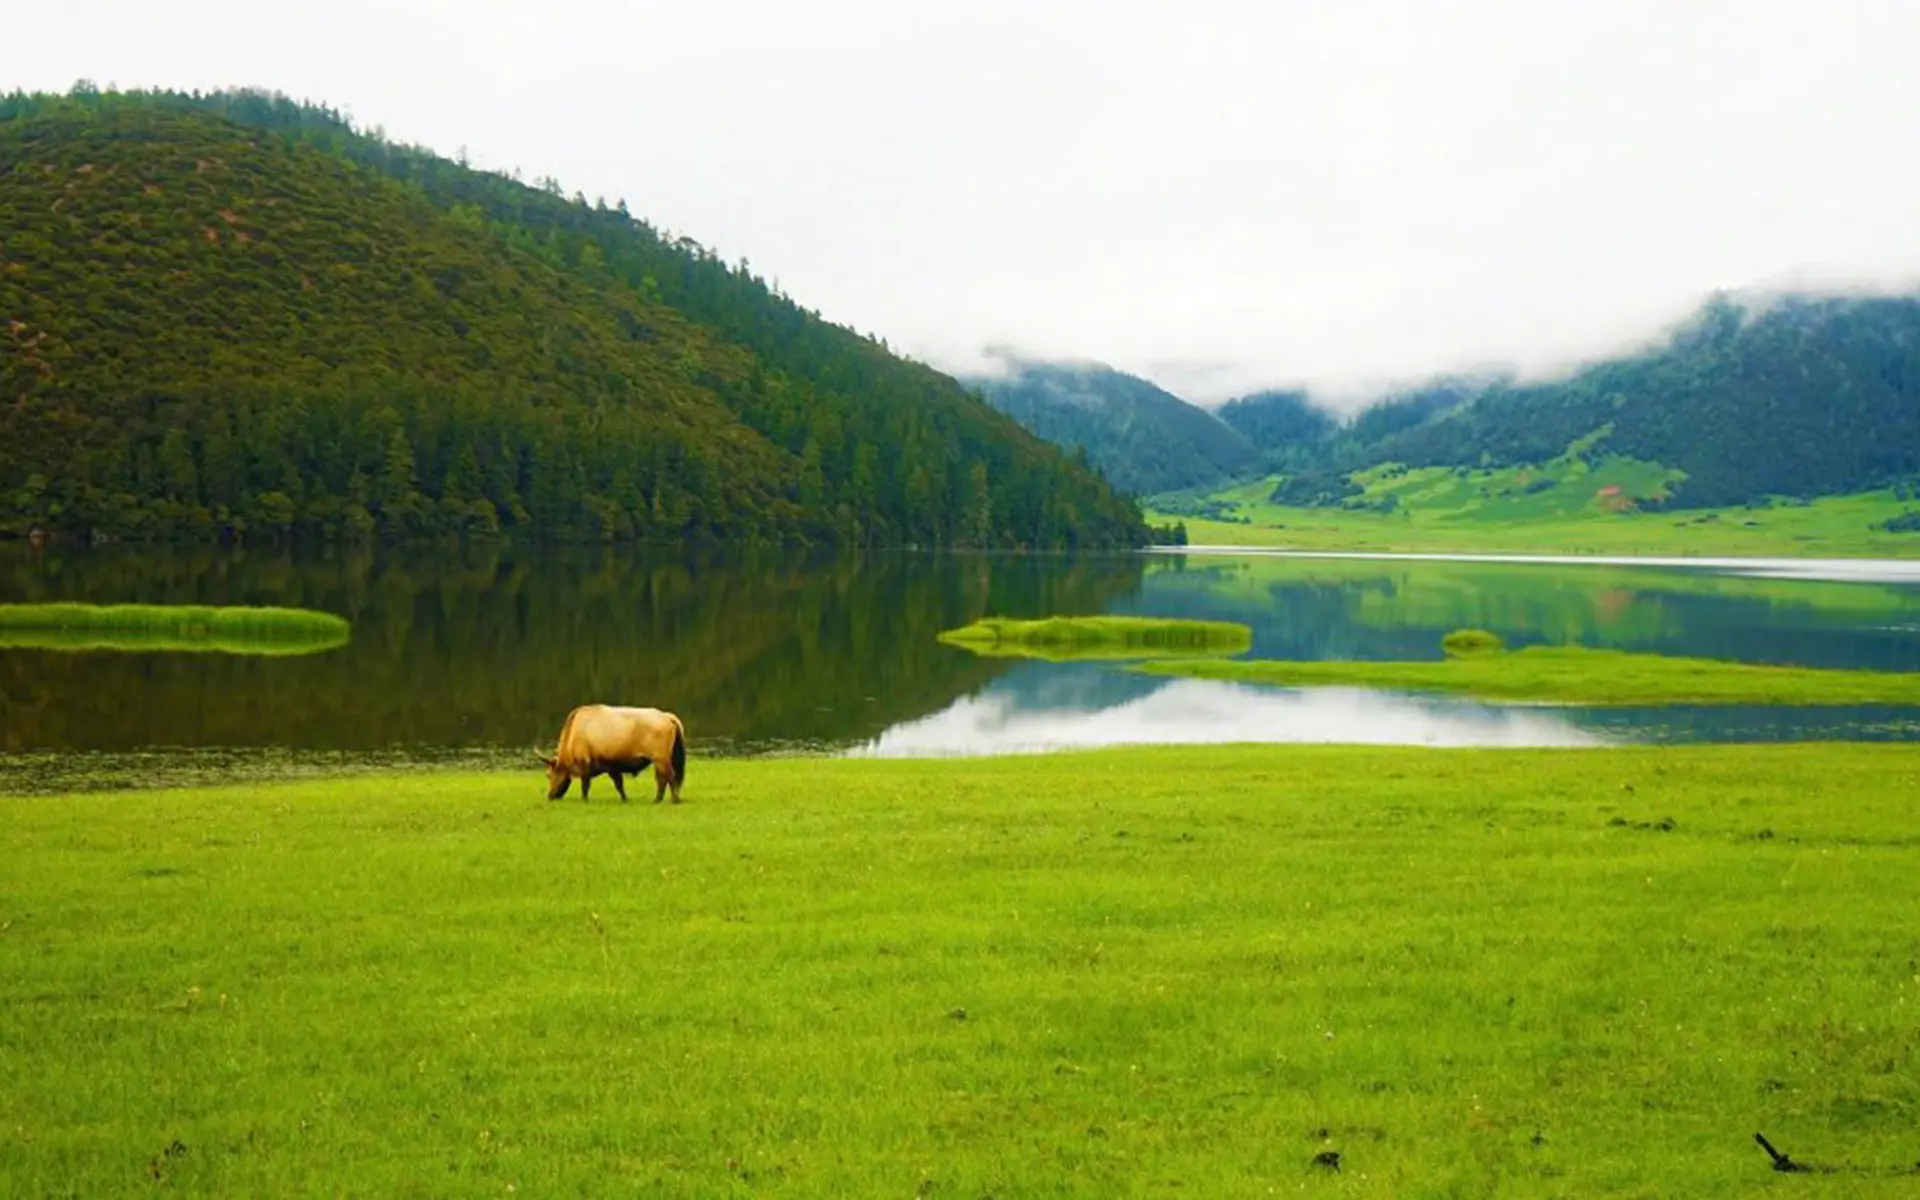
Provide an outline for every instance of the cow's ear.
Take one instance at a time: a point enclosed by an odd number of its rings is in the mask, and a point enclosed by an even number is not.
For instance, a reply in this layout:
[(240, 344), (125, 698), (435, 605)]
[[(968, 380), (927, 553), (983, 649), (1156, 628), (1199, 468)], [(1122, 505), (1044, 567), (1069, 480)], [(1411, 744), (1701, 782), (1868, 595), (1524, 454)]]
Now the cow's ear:
[(551, 769), (555, 764), (555, 758), (553, 757), (542, 755), (536, 753), (536, 757), (546, 766)]

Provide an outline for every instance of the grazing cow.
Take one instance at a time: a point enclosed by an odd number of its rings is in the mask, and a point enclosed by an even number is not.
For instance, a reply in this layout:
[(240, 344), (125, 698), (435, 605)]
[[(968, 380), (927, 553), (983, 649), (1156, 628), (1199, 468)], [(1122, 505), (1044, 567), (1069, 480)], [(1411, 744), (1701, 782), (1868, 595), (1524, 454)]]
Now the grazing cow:
[(565, 794), (573, 778), (579, 778), (583, 802), (589, 798), (590, 781), (596, 774), (609, 773), (623, 803), (627, 800), (623, 774), (641, 774), (650, 764), (656, 773), (656, 805), (670, 787), (675, 805), (679, 803), (686, 769), (686, 745), (683, 725), (675, 714), (652, 708), (620, 707), (592, 704), (575, 708), (568, 715), (553, 756), (539, 755), (547, 768), (549, 800), (557, 800)]

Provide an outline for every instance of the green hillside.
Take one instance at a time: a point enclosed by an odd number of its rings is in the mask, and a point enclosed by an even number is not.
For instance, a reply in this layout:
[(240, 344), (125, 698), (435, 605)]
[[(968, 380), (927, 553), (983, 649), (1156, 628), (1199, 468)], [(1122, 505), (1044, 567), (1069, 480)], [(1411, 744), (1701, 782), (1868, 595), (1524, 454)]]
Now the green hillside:
[(1221, 417), (1247, 434), (1265, 455), (1268, 478), (1158, 494), (1149, 503), (1155, 520), (1181, 519), (1189, 542), (1335, 548), (1671, 553), (1910, 554), (1920, 552), (1920, 297), (1786, 297), (1745, 306), (1719, 295), (1656, 347), (1593, 365), (1557, 382), (1523, 384), (1498, 376), (1438, 379), (1387, 398), (1342, 424), (1324, 420), (1300, 393), (1264, 393), (1225, 405)]
[(1664, 486), (1642, 497), (1658, 507), (1694, 509), (1850, 494), (1920, 483), (1920, 297), (1785, 296), (1744, 304), (1718, 294), (1659, 343), (1639, 352), (1592, 364), (1559, 381), (1523, 383), (1507, 377), (1439, 378), (1384, 398), (1345, 423), (1331, 422), (1297, 392), (1267, 392), (1228, 403), (1220, 414), (1263, 451), (1268, 469), (1286, 475), (1274, 500), (1294, 506), (1344, 505), (1368, 485), (1350, 475), (1389, 464), (1460, 471), (1551, 468), (1577, 445), (1587, 459), (1615, 458), (1655, 465), (1669, 474)]
[(1644, 352), (1595, 364), (1562, 381), (1525, 385), (1498, 382), (1454, 409), (1378, 440), (1362, 453), (1368, 461), (1400, 461), (1416, 466), (1511, 466), (1546, 461), (1573, 441), (1605, 431), (1601, 450), (1675, 468), (1686, 476), (1672, 490), (1671, 507), (1703, 507), (1753, 502), (1772, 495), (1808, 497), (1864, 491), (1920, 476), (1920, 298), (1786, 297), (1748, 306), (1717, 295), (1664, 343)]
[(1091, 463), (1124, 492), (1141, 495), (1216, 483), (1259, 470), (1262, 456), (1244, 436), (1218, 418), (1143, 379), (1101, 366), (1022, 362), (1005, 376), (977, 378), (969, 381), (989, 402), (1047, 440), (1068, 449), (1083, 449)]
[(331, 111), (254, 93), (188, 96), (90, 93), (0, 98), (0, 532), (35, 526), (118, 537), (399, 536), (500, 532), (550, 539), (1062, 546), (1136, 544), (1144, 537), (1137, 510), (1105, 484), (938, 373), (811, 313), (691, 241), (666, 239), (619, 207), (599, 207), (357, 133)]

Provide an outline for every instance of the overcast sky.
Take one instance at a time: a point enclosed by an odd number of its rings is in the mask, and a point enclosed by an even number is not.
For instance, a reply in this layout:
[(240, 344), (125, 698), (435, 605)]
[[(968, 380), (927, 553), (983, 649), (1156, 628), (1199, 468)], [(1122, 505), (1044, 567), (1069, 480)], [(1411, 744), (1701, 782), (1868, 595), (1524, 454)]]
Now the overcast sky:
[(802, 303), (947, 369), (966, 369), (993, 343), (1033, 356), (1100, 359), (1207, 402), (1267, 385), (1309, 384), (1336, 398), (1421, 374), (1498, 363), (1541, 371), (1649, 336), (1714, 290), (1792, 278), (1882, 286), (1920, 276), (1920, 3), (1906, 0), (1263, 0), (1128, 5), (1125, 0), (919, 4), (906, 0), (652, 3), (196, 0), (50, 0), (9, 11), (0, 51), (0, 87), (64, 90), (78, 77), (125, 86), (261, 86), (332, 104), (395, 138), (628, 204), (636, 214), (752, 265)]

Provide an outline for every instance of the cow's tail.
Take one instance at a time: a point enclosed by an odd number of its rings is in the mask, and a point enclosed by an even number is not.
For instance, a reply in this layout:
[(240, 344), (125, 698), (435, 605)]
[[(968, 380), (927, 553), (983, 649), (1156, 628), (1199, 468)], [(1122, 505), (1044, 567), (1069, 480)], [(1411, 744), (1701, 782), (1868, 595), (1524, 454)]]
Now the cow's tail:
[(684, 783), (686, 772), (686, 745), (683, 726), (677, 716), (674, 720), (674, 739), (671, 751), (671, 763), (676, 782)]

